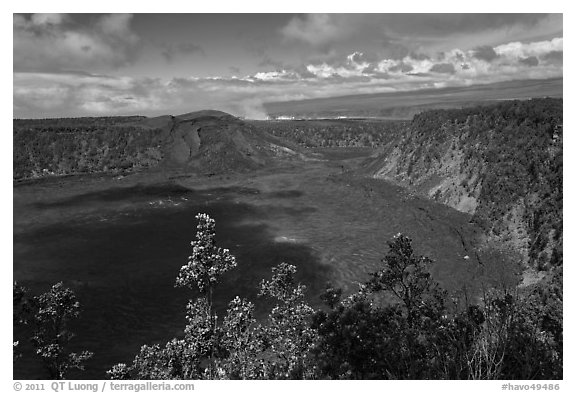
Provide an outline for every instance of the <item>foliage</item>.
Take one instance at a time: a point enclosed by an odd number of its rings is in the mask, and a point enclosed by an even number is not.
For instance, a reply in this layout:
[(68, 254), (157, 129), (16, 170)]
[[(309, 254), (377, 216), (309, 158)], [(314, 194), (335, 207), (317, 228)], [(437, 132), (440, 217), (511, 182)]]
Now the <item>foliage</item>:
[(229, 307), (222, 323), (218, 324), (218, 317), (212, 309), (212, 300), (213, 290), (222, 274), (236, 266), (235, 258), (228, 250), (217, 247), (215, 240), (215, 221), (205, 214), (199, 214), (195, 217), (200, 221), (197, 227), (196, 240), (192, 242), (193, 252), (188, 263), (181, 268), (176, 280), (176, 286), (199, 289), (202, 297), (188, 303), (186, 311), (187, 324), (182, 339), (173, 339), (163, 347), (157, 344), (150, 346), (144, 345), (130, 366), (119, 363), (107, 372), (111, 379), (204, 379), (245, 378), (259, 373), (255, 360), (259, 345), (257, 333), (254, 329), (253, 304), (237, 297), (230, 302)]
[(205, 359), (209, 357), (218, 343), (218, 332), (215, 328), (215, 317), (209, 315), (208, 305), (205, 298), (201, 298), (194, 302), (190, 302), (187, 307), (187, 313), (186, 318), (188, 322), (183, 339), (172, 339), (163, 347), (157, 344), (151, 346), (143, 345), (140, 351), (130, 367), (120, 363), (107, 372), (112, 379), (127, 379), (131, 378), (140, 379), (200, 379), (211, 374), (212, 364), (206, 364)]
[[(27, 291), (23, 288), (14, 283), (14, 319), (16, 323), (29, 324), (32, 328), (32, 334), (31, 341), (36, 353), (42, 360), (49, 373), (51, 379), (64, 379), (70, 369), (84, 369), (84, 362), (93, 356), (90, 351), (82, 351), (81, 353), (69, 352), (67, 348), (69, 342), (75, 335), (68, 330), (68, 325), (70, 321), (79, 317), (80, 311), (80, 305), (72, 291), (64, 287), (61, 282), (52, 286), (49, 291), (31, 299), (26, 298)], [(15, 342), (14, 349), (18, 346)], [(15, 354), (15, 358), (20, 357)]]
[[(514, 290), (515, 295), (497, 290), (489, 290), (479, 304), (446, 306), (448, 297), (427, 272), (427, 266), (434, 262), (427, 258), (414, 256), (410, 239), (400, 234), (389, 244), (390, 251), (383, 260), (384, 268), (372, 274), (372, 278), (355, 294), (334, 306), (333, 295), (324, 297), (330, 300), (330, 311), (318, 311), (311, 326), (318, 330), (318, 341), (313, 350), (320, 377), (338, 379), (554, 379), (562, 378), (562, 317), (561, 278), (557, 277), (552, 285), (537, 286), (526, 293)], [(382, 296), (393, 301), (381, 302)], [(329, 288), (329, 292), (334, 294), (334, 288)]]
[(20, 286), (17, 282), (13, 282), (13, 322), (17, 324), (26, 324), (29, 316), (32, 310), (32, 306), (28, 297), (28, 290), (24, 287)]
[(563, 302), (561, 273), (557, 270), (552, 276), (532, 288), (515, 302), (509, 313), (514, 313), (514, 317), (511, 322), (507, 346), (507, 351), (504, 358), (501, 377), (505, 379), (509, 378), (524, 379), (562, 379), (563, 339), (563, 321), (562, 314)]
[(160, 147), (161, 129), (149, 129), (134, 123), (139, 117), (104, 117), (100, 118), (18, 120), (14, 120), (13, 135), (13, 179), (21, 179), (51, 175), (63, 175), (111, 171), (125, 171), (154, 166), (160, 161), (162, 154)]
[(378, 292), (383, 291), (390, 292), (396, 299), (402, 303), (409, 324), (418, 327), (418, 318), (425, 315), (429, 318), (438, 318), (438, 310), (444, 310), (443, 300), (446, 295), (432, 278), (427, 267), (432, 264), (432, 260), (426, 257), (415, 257), (411, 243), (411, 239), (399, 233), (389, 245), (389, 252), (383, 260), (384, 268), (371, 274), (372, 278), (367, 284), (369, 292)]
[(302, 378), (310, 374), (305, 353), (314, 340), (314, 334), (308, 325), (308, 320), (313, 311), (303, 300), (305, 287), (294, 283), (295, 266), (283, 264), (274, 269), (271, 281), (262, 281), (260, 295), (271, 297), (279, 302), (270, 313), (269, 324), (265, 326), (257, 324), (254, 315), (254, 304), (238, 297), (232, 300), (221, 323), (212, 308), (212, 292), (220, 276), (236, 266), (235, 258), (226, 250), (215, 245), (215, 221), (205, 214), (197, 214), (198, 222), (196, 240), (192, 242), (193, 252), (188, 263), (182, 267), (176, 281), (176, 285), (200, 290), (201, 297), (188, 303), (186, 316), (187, 322), (183, 338), (170, 340), (163, 348), (159, 344), (143, 346), (131, 365), (118, 364), (108, 371), (109, 378), (118, 379), (241, 379)]
[(114, 379), (449, 379), (562, 379), (562, 278), (559, 272), (549, 282), (522, 290), (515, 288), (488, 289), (480, 302), (469, 304), (450, 298), (428, 272), (433, 260), (415, 254), (411, 239), (401, 234), (394, 236), (380, 268), (355, 292), (342, 299), (342, 290), (329, 285), (322, 297), (328, 308), (314, 311), (305, 301), (305, 287), (295, 282), (296, 267), (283, 263), (272, 269), (272, 278), (261, 282), (259, 295), (276, 301), (266, 320), (259, 324), (254, 317), (254, 304), (237, 297), (231, 301), (221, 323), (211, 308), (208, 291), (218, 280), (219, 276), (234, 266), (232, 257), (214, 244), (214, 221), (206, 215), (198, 215), (199, 223), (194, 248), (193, 265), (185, 265), (179, 277), (180, 285), (203, 288), (200, 298), (190, 301), (187, 308), (187, 324), (182, 338), (173, 339), (164, 345), (143, 346), (131, 365), (117, 364), (107, 374)]
[[(343, 291), (329, 284), (322, 296), (326, 309), (314, 310), (305, 302), (305, 287), (295, 281), (296, 267), (283, 263), (272, 269), (272, 278), (261, 282), (259, 295), (276, 301), (266, 320), (259, 323), (254, 316), (255, 305), (237, 296), (233, 299), (221, 321), (212, 308), (209, 294), (221, 276), (235, 265), (234, 256), (216, 246), (214, 220), (200, 213), (193, 255), (178, 277), (179, 285), (203, 288), (200, 297), (189, 302), (186, 308), (186, 324), (181, 337), (170, 340), (165, 344), (143, 345), (131, 364), (120, 363), (109, 369), (108, 376), (113, 379), (481, 379), (562, 379), (563, 373), (562, 271), (558, 268), (544, 281), (526, 288), (509, 287), (487, 288), (479, 302), (467, 303), (449, 297), (428, 272), (433, 260), (416, 254), (408, 237), (398, 233), (388, 244), (390, 250), (382, 260), (382, 267), (371, 274), (358, 290), (343, 298)], [(72, 291), (58, 283), (45, 293), (30, 299), (25, 289), (14, 282), (14, 323), (27, 323), (33, 328), (32, 343), (53, 379), (64, 379), (71, 368), (83, 369), (84, 362), (93, 355), (89, 352), (71, 353), (66, 348), (73, 335), (68, 329), (68, 323), (79, 316), (79, 305)], [(19, 359), (19, 341), (14, 341), (14, 360)]]
[[(17, 282), (13, 282), (13, 324), (16, 325), (20, 324), (23, 325), (27, 324), (27, 321), (32, 310), (30, 302), (28, 299), (28, 293), (27, 289), (17, 284)], [(20, 346), (20, 342), (16, 339), (13, 343), (13, 360), (14, 362), (22, 357), (21, 353), (19, 352)]]
[[(563, 374), (562, 369), (562, 310), (561, 287), (547, 284), (545, 290), (541, 283), (522, 294), (517, 291), (513, 293), (503, 293), (493, 292), (485, 294), (482, 307), (483, 323), (473, 333), (472, 342), (466, 357), (469, 379), (561, 379)], [(553, 291), (556, 294), (551, 297), (541, 298), (543, 294), (551, 295)]]
[[(411, 244), (411, 240), (399, 233), (389, 244), (390, 251), (383, 260), (383, 268), (371, 274), (371, 279), (361, 286), (359, 291), (335, 306), (330, 301), (331, 311), (327, 312), (321, 311), (317, 312), (312, 326), (318, 330), (319, 342), (315, 350), (322, 376), (337, 379), (393, 379), (404, 378), (413, 379), (434, 378), (433, 368), (438, 351), (438, 345), (442, 343), (438, 334), (446, 325), (444, 299), (445, 295), (431, 277), (426, 267), (433, 262), (429, 258), (415, 256)], [(335, 291), (329, 287), (329, 292)]]
[(262, 129), (275, 136), (287, 139), (307, 148), (318, 147), (377, 147), (382, 146), (391, 141), (406, 125), (407, 121), (345, 120), (336, 120), (278, 121), (268, 121), (252, 122), (258, 129)]
[(270, 379), (303, 379), (312, 378), (314, 371), (314, 367), (308, 354), (308, 350), (315, 340), (316, 332), (309, 327), (309, 320), (314, 311), (304, 300), (305, 286), (294, 283), (294, 276), (297, 267), (282, 262), (279, 266), (272, 268), (273, 276), (270, 281), (261, 281), (259, 296), (267, 296), (278, 301), (268, 316), (268, 324), (263, 329), (265, 347), (269, 350), (271, 357), (271, 368)]
[(202, 294), (209, 293), (217, 282), (219, 276), (236, 266), (235, 256), (231, 255), (228, 249), (223, 249), (215, 246), (215, 221), (206, 214), (199, 214), (195, 217), (200, 221), (197, 227), (196, 240), (191, 243), (193, 249), (193, 253), (189, 258), (188, 264), (182, 267), (176, 280), (176, 286), (186, 287), (193, 289), (197, 286)]

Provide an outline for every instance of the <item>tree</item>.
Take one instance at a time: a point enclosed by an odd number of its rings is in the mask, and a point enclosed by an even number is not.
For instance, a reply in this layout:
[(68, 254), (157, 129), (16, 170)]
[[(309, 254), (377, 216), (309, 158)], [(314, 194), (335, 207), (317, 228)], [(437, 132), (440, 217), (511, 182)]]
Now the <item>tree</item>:
[(184, 330), (184, 338), (171, 340), (163, 347), (157, 344), (152, 346), (144, 345), (130, 366), (117, 363), (107, 374), (113, 379), (199, 379), (246, 378), (254, 372), (250, 359), (258, 352), (256, 336), (251, 329), (254, 322), (253, 313), (254, 306), (249, 302), (237, 297), (230, 303), (227, 313), (222, 324), (218, 324), (218, 317), (213, 310), (212, 305), (213, 291), (221, 275), (236, 266), (236, 259), (228, 250), (216, 246), (215, 237), (215, 221), (206, 214), (199, 214), (195, 217), (199, 220), (195, 240), (191, 242), (193, 250), (187, 264), (182, 266), (176, 280), (176, 286), (199, 290), (202, 297), (189, 301), (186, 311), (187, 323)]
[(68, 325), (71, 320), (78, 318), (80, 311), (80, 305), (73, 291), (64, 287), (62, 281), (51, 287), (49, 291), (33, 299), (33, 312), (29, 322), (33, 327), (33, 335), (31, 340), (38, 356), (40, 356), (52, 379), (64, 379), (69, 369), (74, 369), (84, 370), (84, 362), (93, 356), (93, 352), (83, 351), (81, 353), (69, 352), (66, 348), (69, 342), (75, 335), (68, 330)]
[(217, 247), (215, 243), (215, 221), (206, 214), (199, 214), (195, 217), (200, 221), (197, 227), (196, 240), (191, 242), (193, 249), (192, 255), (188, 257), (189, 262), (181, 268), (176, 281), (176, 286), (185, 287), (192, 289), (198, 288), (205, 297), (211, 309), (212, 303), (213, 288), (217, 284), (219, 276), (235, 267), (236, 263), (235, 257), (231, 255), (229, 250)]
[(438, 352), (438, 332), (445, 323), (445, 293), (431, 277), (427, 267), (434, 262), (430, 259), (414, 255), (410, 239), (399, 233), (389, 244), (389, 251), (382, 261), (383, 268), (371, 274), (371, 278), (359, 287), (358, 291), (337, 304), (339, 293), (330, 287), (323, 297), (332, 310), (316, 312), (312, 326), (318, 330), (319, 340), (314, 352), (323, 374), (330, 378), (361, 379), (434, 378), (436, 373), (434, 366)]
[(309, 351), (316, 339), (316, 333), (314, 329), (310, 328), (309, 323), (314, 311), (304, 300), (305, 286), (295, 283), (294, 276), (296, 272), (296, 267), (285, 262), (272, 269), (273, 276), (270, 281), (263, 280), (260, 285), (260, 291), (259, 296), (266, 296), (278, 301), (268, 316), (268, 323), (264, 328), (264, 338), (265, 348), (269, 350), (271, 354), (269, 362), (271, 372), (268, 378), (281, 379), (305, 379), (314, 377), (315, 370)]
[(295, 266), (282, 264), (272, 270), (273, 274), (271, 280), (261, 282), (260, 295), (274, 298), (279, 302), (270, 313), (267, 325), (257, 324), (254, 315), (254, 304), (238, 297), (232, 299), (221, 324), (212, 308), (213, 291), (221, 275), (236, 266), (235, 258), (228, 250), (217, 247), (215, 241), (215, 221), (205, 214), (197, 214), (198, 222), (196, 240), (192, 242), (193, 252), (187, 264), (181, 267), (175, 285), (200, 290), (201, 297), (189, 301), (186, 315), (187, 323), (184, 330), (184, 338), (173, 339), (164, 345), (143, 346), (131, 365), (117, 364), (107, 373), (113, 379), (264, 379), (313, 377), (314, 371), (307, 355), (315, 339), (315, 333), (309, 326), (309, 318), (314, 311), (303, 299), (305, 287), (294, 282)]
[(393, 241), (388, 243), (389, 247), (389, 252), (382, 261), (384, 265), (383, 269), (370, 274), (371, 278), (367, 283), (367, 288), (369, 292), (375, 293), (383, 291), (391, 295), (402, 304), (409, 325), (414, 328), (421, 327), (424, 318), (436, 318), (444, 313), (444, 299), (446, 294), (431, 276), (428, 267), (435, 262), (427, 257), (415, 255), (411, 244), (412, 240), (404, 235), (399, 234), (394, 237)]
[(510, 293), (494, 290), (486, 294), (483, 301), (483, 312), (487, 320), (476, 334), (472, 348), (471, 365), (471, 376), (476, 379), (561, 379), (563, 374), (562, 289), (561, 273), (556, 272), (553, 276), (525, 290), (516, 290)]

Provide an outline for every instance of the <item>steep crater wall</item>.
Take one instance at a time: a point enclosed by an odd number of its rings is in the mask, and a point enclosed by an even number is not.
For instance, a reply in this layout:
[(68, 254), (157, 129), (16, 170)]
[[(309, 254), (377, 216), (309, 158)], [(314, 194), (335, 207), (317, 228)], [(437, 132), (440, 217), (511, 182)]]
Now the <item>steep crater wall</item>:
[(503, 242), (517, 251), (536, 268), (545, 269), (562, 264), (562, 158), (563, 124), (561, 99), (537, 99), (526, 101), (512, 101), (490, 106), (457, 110), (432, 111), (416, 116), (409, 126), (375, 158), (366, 162), (363, 170), (373, 177), (388, 180), (408, 187), (415, 192), (473, 215), (473, 220), (481, 224), (492, 237)]

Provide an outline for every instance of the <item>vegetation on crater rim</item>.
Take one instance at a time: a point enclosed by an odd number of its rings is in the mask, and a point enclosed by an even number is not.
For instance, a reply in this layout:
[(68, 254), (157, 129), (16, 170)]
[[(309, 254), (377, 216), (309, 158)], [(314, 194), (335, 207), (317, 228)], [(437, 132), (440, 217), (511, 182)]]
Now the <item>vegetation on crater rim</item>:
[[(389, 244), (389, 252), (382, 261), (382, 267), (354, 292), (342, 300), (342, 291), (329, 285), (323, 297), (326, 307), (315, 311), (304, 299), (305, 287), (294, 281), (295, 267), (284, 263), (273, 269), (273, 277), (260, 283), (260, 295), (272, 297), (276, 303), (265, 322), (257, 322), (253, 316), (254, 305), (245, 299), (233, 298), (221, 322), (212, 308), (211, 297), (221, 275), (235, 266), (235, 259), (227, 250), (216, 247), (214, 221), (206, 214), (199, 214), (196, 240), (192, 242), (193, 252), (178, 276), (176, 284), (190, 287), (199, 286), (201, 297), (189, 301), (183, 336), (169, 341), (164, 345), (144, 345), (131, 363), (114, 365), (108, 372), (109, 378), (117, 379), (561, 379), (563, 374), (562, 287), (561, 273), (557, 272), (545, 285), (539, 284), (529, 288), (487, 288), (481, 301), (468, 303), (462, 299), (453, 299), (429, 276), (428, 265), (435, 263), (428, 258), (415, 255), (409, 238), (399, 233)], [(48, 293), (32, 299), (36, 307), (25, 313), (27, 301), (21, 288), (14, 286), (15, 322), (36, 321), (38, 330), (32, 341), (45, 336), (58, 351), (45, 357), (45, 339), (36, 354), (51, 361), (46, 363), (48, 370), (58, 370), (52, 378), (65, 378), (68, 367), (78, 367), (91, 353), (60, 355), (66, 353), (61, 337), (71, 337), (65, 330), (66, 321), (77, 316), (78, 305), (71, 292), (58, 284)], [(56, 336), (43, 334), (48, 328), (55, 328)], [(54, 307), (52, 299), (67, 299)]]

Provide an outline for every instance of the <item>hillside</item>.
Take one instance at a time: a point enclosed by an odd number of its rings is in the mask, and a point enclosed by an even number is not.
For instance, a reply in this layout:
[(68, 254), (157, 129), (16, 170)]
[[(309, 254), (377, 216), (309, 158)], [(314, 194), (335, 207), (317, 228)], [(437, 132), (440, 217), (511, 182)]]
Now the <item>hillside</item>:
[(386, 146), (378, 157), (365, 163), (364, 171), (373, 177), (390, 180), (409, 187), (414, 191), (465, 212), (473, 214), (473, 220), (481, 224), (491, 236), (518, 251), (538, 269), (547, 269), (562, 264), (562, 168), (563, 119), (562, 110), (562, 99), (535, 99), (527, 101), (509, 101), (495, 105), (455, 110), (434, 110), (415, 116), (407, 130)]
[(202, 111), (177, 116), (172, 120), (171, 129), (164, 143), (165, 164), (169, 166), (183, 166), (197, 171), (210, 173), (243, 172), (259, 168), (271, 163), (274, 157), (296, 158), (300, 157), (296, 146), (273, 137), (245, 122), (223, 112), (213, 111)]
[(373, 148), (387, 145), (396, 135), (404, 130), (408, 121), (402, 121), (364, 119), (324, 119), (320, 120), (285, 120), (251, 121), (252, 125), (273, 135), (293, 142), (305, 148), (318, 148), (369, 147)]
[(131, 117), (25, 120), (14, 120), (14, 151), (14, 179), (34, 178), (51, 175), (64, 175), (81, 173), (134, 171), (148, 168), (171, 169), (177, 168), (203, 174), (211, 174), (229, 172), (244, 172), (265, 166), (274, 157), (300, 157), (297, 145), (282, 141), (229, 114), (217, 111), (201, 111), (175, 116), (162, 116), (153, 118)]

